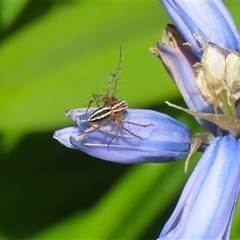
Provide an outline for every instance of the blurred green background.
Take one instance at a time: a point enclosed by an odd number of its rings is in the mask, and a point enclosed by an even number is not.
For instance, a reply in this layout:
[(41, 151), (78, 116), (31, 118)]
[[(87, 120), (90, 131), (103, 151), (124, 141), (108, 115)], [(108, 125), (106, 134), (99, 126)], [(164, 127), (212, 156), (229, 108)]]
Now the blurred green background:
[[(44, 1), (0, 1), (0, 10), (0, 130), (0, 239), (156, 239), (164, 223), (171, 214), (183, 186), (201, 154), (196, 154), (191, 162), (188, 175), (183, 172), (184, 159), (168, 164), (154, 164), (124, 165), (103, 161), (74, 150), (66, 148), (52, 138), (53, 131), (76, 124), (63, 114), (66, 109), (86, 107), (93, 92), (104, 91), (109, 74), (115, 71), (119, 55), (119, 45), (122, 45), (123, 59), (118, 97), (126, 100), (131, 108), (147, 108), (165, 112), (187, 124), (194, 133), (201, 130), (192, 117), (165, 106), (164, 101), (169, 100), (184, 106), (179, 93), (167, 74), (159, 60), (148, 51), (149, 47), (154, 47), (157, 40), (161, 39), (163, 29), (170, 21), (159, 1), (135, 1), (131, 2), (117, 1)], [(240, 23), (239, 13), (240, 7), (239, 2), (226, 2), (239, 27)], [(232, 238), (240, 238), (239, 222), (240, 208), (238, 207), (235, 217)]]

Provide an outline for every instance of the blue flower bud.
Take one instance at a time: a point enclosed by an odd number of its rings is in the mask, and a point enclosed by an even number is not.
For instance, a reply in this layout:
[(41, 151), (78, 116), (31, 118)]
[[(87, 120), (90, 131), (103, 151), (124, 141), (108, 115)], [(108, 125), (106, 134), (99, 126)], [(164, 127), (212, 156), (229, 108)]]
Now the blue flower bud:
[(178, 29), (186, 41), (196, 46), (200, 46), (198, 42), (193, 35), (197, 30), (198, 32), (205, 41), (210, 37), (210, 41), (221, 45), (227, 48), (234, 50), (240, 50), (240, 38), (239, 33), (233, 20), (229, 12), (225, 6), (222, 1), (179, 1), (161, 0), (161, 2), (171, 18), (175, 25)]
[[(67, 147), (77, 149), (97, 158), (114, 162), (125, 163), (159, 162), (169, 162), (183, 157), (187, 155), (191, 143), (189, 129), (185, 125), (166, 115), (152, 110), (128, 109), (124, 116), (124, 129), (112, 121), (110, 121), (105, 124), (99, 129), (94, 129), (83, 136), (84, 131), (88, 130), (93, 126), (86, 121), (87, 117), (91, 112), (85, 115), (86, 109), (77, 109), (68, 111), (67, 110), (67, 115), (77, 122), (78, 127), (70, 127), (59, 130), (54, 133), (54, 138)], [(132, 135), (133, 132), (136, 136)], [(100, 122), (96, 124), (102, 124)], [(144, 127), (143, 125), (149, 125)]]
[(168, 239), (229, 239), (231, 223), (239, 192), (240, 180), (240, 140), (236, 140), (231, 134), (223, 137), (217, 137), (210, 145), (199, 161), (185, 186), (177, 205), (172, 215), (164, 227), (159, 237), (159, 240)]

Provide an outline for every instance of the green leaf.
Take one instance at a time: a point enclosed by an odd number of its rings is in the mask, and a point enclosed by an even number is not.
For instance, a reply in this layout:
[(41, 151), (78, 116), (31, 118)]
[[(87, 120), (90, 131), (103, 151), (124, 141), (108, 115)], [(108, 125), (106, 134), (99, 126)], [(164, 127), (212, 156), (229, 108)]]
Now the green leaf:
[(79, 4), (69, 4), (57, 5), (42, 16), (26, 25), (20, 30), (11, 35), (2, 42), (0, 48), (0, 62), (1, 66), (0, 79), (0, 99), (1, 103), (0, 114), (0, 131), (6, 133), (10, 131), (29, 132), (46, 130), (63, 126), (71, 123), (64, 115), (65, 109), (85, 107), (95, 91), (104, 92), (109, 73), (115, 71), (119, 55), (119, 44), (123, 50), (123, 60), (120, 84), (117, 97), (124, 99), (129, 103), (130, 107), (142, 108), (176, 96), (177, 91), (172, 81), (167, 81), (168, 77), (158, 59), (148, 52), (148, 48), (155, 45), (156, 41), (161, 37), (163, 27), (167, 21), (167, 14), (160, 14), (162, 10), (158, 2), (140, 2), (89, 3), (83, 2)]
[[(120, 239), (138, 239), (156, 219), (158, 217), (165, 214), (167, 205), (178, 196), (183, 184), (188, 176), (183, 171), (183, 161), (170, 164), (146, 164), (136, 166), (123, 177), (96, 206), (89, 211), (84, 213), (80, 213), (55, 226), (44, 232), (43, 232), (31, 238), (33, 239)], [(159, 228), (155, 236), (156, 238), (159, 233), (163, 223), (159, 223)]]
[(1, 31), (3, 32), (7, 30), (11, 25), (17, 17), (22, 10), (27, 4), (30, 1), (28, 0), (23, 0), (19, 1), (1, 1), (0, 4), (1, 13), (0, 20)]

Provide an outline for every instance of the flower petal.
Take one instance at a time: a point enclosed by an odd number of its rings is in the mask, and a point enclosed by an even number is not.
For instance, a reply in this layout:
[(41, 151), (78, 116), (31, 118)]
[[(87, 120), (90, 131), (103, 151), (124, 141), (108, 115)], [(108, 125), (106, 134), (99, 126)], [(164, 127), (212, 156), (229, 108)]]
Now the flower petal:
[[(89, 130), (92, 126), (86, 121), (85, 109), (73, 109), (65, 113), (78, 123), (78, 132), (76, 128), (59, 130), (53, 135), (62, 138), (58, 140), (66, 146), (69, 147), (69, 141), (73, 147), (90, 155), (101, 159), (115, 162), (124, 163), (158, 162), (163, 162), (172, 161), (187, 155), (191, 141), (189, 135), (189, 130), (185, 125), (166, 115), (155, 111), (136, 109), (128, 109), (124, 116), (124, 129), (112, 121), (105, 124), (99, 129), (94, 129), (86, 134), (83, 139), (82, 135), (85, 130)], [(114, 133), (117, 129), (117, 133), (115, 136)], [(72, 133), (67, 130), (72, 130)], [(91, 112), (86, 115), (92, 114)]]
[(70, 138), (72, 135), (79, 134), (79, 128), (77, 127), (69, 127), (59, 130), (55, 131), (53, 137), (53, 138), (57, 140), (62, 144), (67, 147), (70, 148), (76, 149), (70, 142)]
[(188, 181), (183, 191), (176, 207), (172, 215), (164, 227), (160, 235), (159, 239), (225, 239), (229, 237), (230, 229), (234, 210), (239, 193), (240, 179), (240, 161), (239, 157), (240, 151), (240, 141), (235, 139), (231, 134), (223, 137), (217, 137), (206, 150)]
[[(183, 46), (184, 40), (180, 34), (177, 30), (173, 25), (168, 25), (165, 30), (162, 42), (157, 42), (157, 48), (151, 49), (149, 50), (153, 53), (161, 60), (179, 89), (186, 103), (191, 110), (198, 112), (213, 113), (213, 106), (204, 101), (202, 97), (199, 93), (194, 83), (194, 71), (192, 65), (196, 63), (198, 59), (187, 46)], [(216, 133), (216, 126), (208, 121), (198, 118), (196, 118), (199, 123), (206, 129), (214, 134)]]
[(176, 1), (162, 0), (161, 2), (176, 26), (186, 41), (194, 45), (199, 46), (199, 41), (198, 43), (192, 34), (197, 30), (203, 39), (206, 40), (210, 37), (210, 41), (224, 46), (225, 47), (234, 50), (240, 50), (240, 38), (235, 24), (230, 14), (224, 4), (220, 1)]

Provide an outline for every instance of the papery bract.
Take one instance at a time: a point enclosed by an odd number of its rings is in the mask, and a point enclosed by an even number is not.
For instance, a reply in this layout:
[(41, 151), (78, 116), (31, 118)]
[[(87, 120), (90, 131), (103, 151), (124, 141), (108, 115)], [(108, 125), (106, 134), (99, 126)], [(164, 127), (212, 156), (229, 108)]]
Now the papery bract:
[[(194, 83), (194, 70), (192, 65), (196, 63), (199, 60), (187, 46), (183, 46), (184, 40), (176, 28), (172, 25), (168, 25), (164, 31), (164, 35), (162, 41), (157, 43), (157, 48), (150, 48), (150, 51), (153, 53), (161, 60), (179, 89), (186, 103), (191, 110), (200, 112), (213, 113), (213, 106), (204, 101), (202, 97), (199, 93)], [(197, 121), (209, 131), (211, 131), (215, 136), (216, 132), (216, 126), (213, 124), (200, 118), (197, 118)]]

